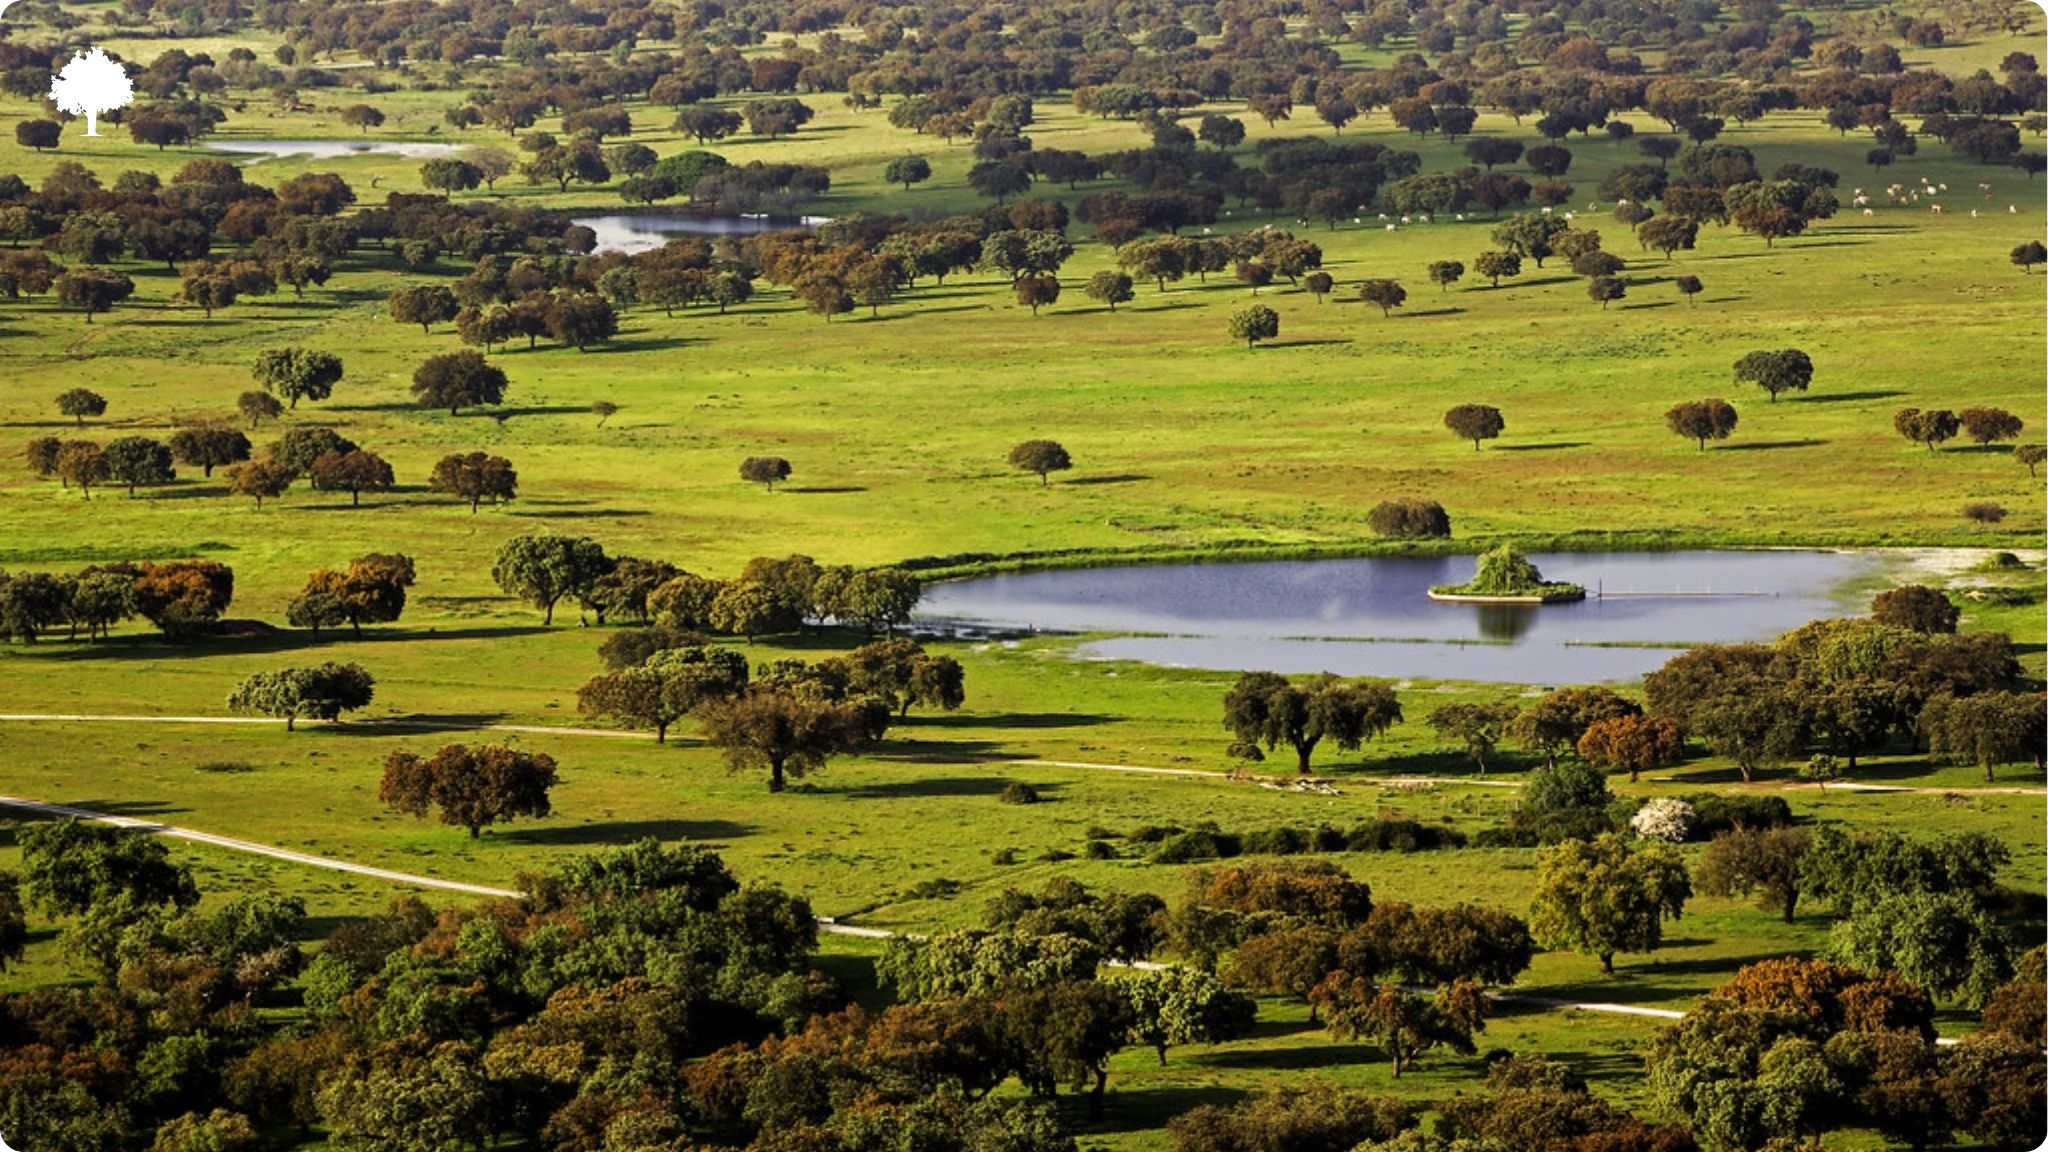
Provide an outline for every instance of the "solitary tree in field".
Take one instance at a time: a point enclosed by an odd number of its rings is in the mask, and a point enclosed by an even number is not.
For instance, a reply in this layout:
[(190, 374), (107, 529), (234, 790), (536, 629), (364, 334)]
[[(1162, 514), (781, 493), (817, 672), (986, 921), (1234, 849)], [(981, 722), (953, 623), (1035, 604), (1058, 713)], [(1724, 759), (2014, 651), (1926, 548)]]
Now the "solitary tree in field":
[(1020, 276), (1013, 284), (1013, 291), (1018, 303), (1028, 306), (1035, 317), (1041, 308), (1056, 303), (1062, 288), (1057, 277), (1049, 274)]
[(438, 461), (430, 476), (428, 490), (457, 496), (468, 501), (473, 515), (482, 501), (487, 499), (495, 504), (516, 498), (518, 478), (512, 463), (508, 459), (481, 452), (451, 454)]
[(366, 104), (354, 104), (344, 108), (339, 116), (344, 124), (358, 128), (365, 135), (369, 129), (381, 126), (385, 120), (385, 114), (374, 106)]
[(464, 407), (502, 403), (508, 382), (506, 374), (475, 351), (465, 350), (428, 357), (415, 369), (411, 390), (423, 408), (447, 408), (452, 416)]
[(1610, 275), (1599, 275), (1592, 278), (1588, 283), (1588, 294), (1590, 299), (1600, 302), (1604, 311), (1612, 301), (1624, 298), (1626, 294), (1627, 283), (1619, 277)]
[(1364, 740), (1377, 738), (1403, 719), (1394, 690), (1378, 683), (1345, 681), (1326, 674), (1301, 687), (1271, 672), (1244, 672), (1224, 698), (1224, 724), (1236, 738), (1231, 753), (1245, 759), (1262, 760), (1265, 752), (1285, 743), (1296, 752), (1298, 772), (1306, 776), (1314, 749), (1326, 737), (1341, 750), (1355, 751)]
[(1479, 451), (1482, 440), (1498, 438), (1504, 428), (1504, 420), (1499, 409), (1490, 405), (1476, 404), (1461, 404), (1448, 410), (1443, 419), (1445, 427), (1463, 439), (1471, 440), (1475, 451)]
[(91, 324), (94, 313), (109, 311), (113, 305), (129, 298), (135, 290), (134, 282), (126, 274), (101, 268), (84, 267), (67, 270), (57, 277), (55, 286), (60, 302), (83, 312), (87, 323)]
[(347, 491), (351, 496), (351, 506), (359, 506), (361, 493), (389, 491), (395, 484), (394, 470), (383, 458), (372, 452), (358, 449), (346, 452), (330, 452), (317, 457), (307, 471), (311, 485), (315, 491)]
[(597, 542), (587, 537), (570, 537), (545, 533), (538, 533), (509, 539), (500, 549), (490, 575), (501, 589), (544, 611), (544, 624), (551, 624), (554, 607), (563, 597), (581, 596), (616, 565)]
[(742, 479), (752, 483), (761, 483), (771, 493), (775, 483), (787, 480), (793, 470), (790, 462), (783, 458), (774, 456), (747, 457), (740, 465), (739, 472)]
[(1364, 302), (1381, 307), (1384, 317), (1390, 315), (1391, 308), (1401, 306), (1405, 303), (1406, 295), (1405, 289), (1395, 280), (1387, 279), (1376, 279), (1363, 282), (1360, 289), (1360, 297)]
[(929, 162), (922, 156), (912, 155), (898, 158), (889, 162), (884, 173), (885, 179), (892, 184), (901, 184), (907, 192), (913, 185), (930, 179), (932, 172)]
[(1456, 283), (1465, 274), (1465, 266), (1460, 261), (1437, 261), (1429, 264), (1427, 270), (1430, 281), (1438, 284), (1441, 291), (1447, 291), (1448, 287)]
[(104, 482), (110, 476), (110, 468), (103, 449), (96, 443), (88, 441), (73, 441), (62, 444), (56, 458), (55, 471), (64, 485), (78, 487), (83, 497), (90, 501), (90, 491), (93, 486)]
[(230, 711), (266, 715), (285, 719), (289, 732), (299, 717), (336, 721), (342, 712), (362, 709), (372, 701), (375, 679), (359, 665), (329, 662), (313, 667), (290, 668), (252, 675), (243, 681), (227, 701)]
[(722, 750), (733, 771), (767, 768), (771, 793), (784, 791), (787, 777), (800, 777), (822, 768), (832, 756), (853, 750), (870, 741), (873, 720), (859, 704), (810, 699), (776, 687), (756, 684), (738, 696), (707, 702), (697, 710), (705, 739)]
[(2024, 421), (2018, 416), (2003, 409), (1992, 407), (1973, 407), (1962, 410), (1958, 415), (1964, 434), (1980, 445), (1989, 446), (1999, 441), (2015, 439), (2024, 429)]
[(1696, 440), (1702, 452), (1708, 439), (1725, 440), (1736, 427), (1738, 418), (1735, 409), (1723, 399), (1711, 398), (1705, 400), (1684, 402), (1674, 406), (1666, 414), (1667, 424), (1674, 433)]
[(1791, 390), (1806, 391), (1813, 377), (1813, 365), (1809, 355), (1798, 349), (1785, 349), (1776, 351), (1762, 350), (1749, 353), (1734, 363), (1734, 381), (1739, 384), (1752, 383), (1764, 389), (1774, 403), (1779, 393)]
[(1486, 773), (1486, 758), (1507, 734), (1517, 712), (1516, 706), (1508, 703), (1486, 704), (1449, 704), (1438, 707), (1428, 718), (1428, 723), (1441, 739), (1457, 743), (1473, 760), (1480, 776)]
[(1718, 897), (1757, 895), (1760, 909), (1777, 912), (1785, 924), (1794, 923), (1801, 886), (1802, 864), (1812, 841), (1806, 828), (1784, 827), (1769, 829), (1739, 828), (1716, 837), (1702, 853), (1697, 871), (1700, 889), (1705, 894)]
[(150, 437), (129, 436), (117, 438), (105, 446), (105, 456), (110, 480), (126, 487), (131, 498), (136, 487), (162, 485), (175, 478), (172, 452), (166, 445)]
[(1678, 724), (1668, 717), (1622, 716), (1594, 721), (1576, 743), (1580, 757), (1596, 767), (1626, 770), (1631, 784), (1638, 781), (1640, 772), (1678, 764), (1684, 758), (1684, 739)]
[(1279, 332), (1279, 316), (1274, 310), (1263, 305), (1253, 305), (1233, 314), (1229, 321), (1230, 334), (1233, 338), (1245, 341), (1248, 348), (1255, 346), (1257, 342), (1276, 338)]
[(203, 475), (210, 478), (215, 467), (225, 466), (250, 458), (251, 446), (247, 437), (237, 429), (223, 425), (208, 424), (180, 429), (167, 442), (175, 460), (185, 465), (202, 467)]
[(1042, 486), (1048, 485), (1050, 472), (1069, 470), (1073, 465), (1067, 450), (1057, 442), (1040, 439), (1021, 442), (1010, 450), (1008, 461), (1014, 469), (1039, 474)]
[(1688, 304), (1691, 305), (1703, 290), (1703, 284), (1699, 277), (1689, 275), (1683, 275), (1675, 278), (1674, 285), (1679, 292), (1686, 297)]
[(107, 407), (107, 401), (99, 394), (84, 388), (73, 388), (59, 394), (56, 401), (59, 412), (63, 415), (72, 417), (77, 425), (82, 427), (84, 418), (89, 416), (96, 418), (104, 414)]
[(2031, 240), (2012, 248), (2009, 262), (2022, 268), (2023, 274), (2030, 273), (2031, 266), (2048, 263), (2048, 246), (2044, 246), (2043, 241)]
[(258, 354), (253, 367), (253, 377), (266, 391), (284, 400), (294, 409), (301, 398), (317, 401), (329, 399), (334, 385), (343, 377), (342, 359), (332, 353), (296, 347), (284, 347), (264, 351)]
[(1500, 251), (1488, 251), (1480, 253), (1475, 262), (1476, 274), (1488, 277), (1492, 287), (1497, 288), (1501, 278), (1507, 277), (1511, 278), (1520, 274), (1521, 268), (1521, 258), (1516, 252)]
[(466, 828), (471, 839), (477, 839), (482, 828), (524, 816), (543, 818), (551, 813), (549, 793), (556, 782), (556, 761), (545, 753), (530, 753), (502, 745), (446, 745), (427, 758), (398, 750), (387, 756), (378, 799), (397, 811), (423, 817), (431, 807), (439, 809), (441, 823)]
[(52, 80), (49, 96), (60, 112), (87, 118), (86, 136), (97, 136), (97, 118), (99, 114), (126, 106), (133, 99), (133, 86), (123, 67), (97, 47), (75, 55)]
[(725, 647), (687, 646), (655, 652), (637, 665), (593, 677), (578, 690), (578, 709), (583, 715), (611, 720), (631, 728), (651, 728), (657, 733), (657, 742), (664, 742), (669, 727), (707, 702), (733, 697), (747, 688), (749, 668), (745, 655)]
[(249, 422), (251, 429), (258, 428), (263, 420), (279, 418), (283, 413), (283, 406), (275, 397), (266, 392), (252, 390), (241, 393), (237, 401), (238, 412)]
[(281, 496), (297, 478), (298, 473), (285, 464), (267, 459), (256, 459), (237, 464), (227, 469), (225, 474), (229, 491), (234, 494), (252, 497), (260, 510), (264, 500)]
[(1112, 313), (1118, 304), (1128, 302), (1134, 298), (1134, 283), (1132, 277), (1122, 272), (1105, 269), (1094, 274), (1083, 289), (1087, 296), (1105, 304)]
[(1303, 288), (1311, 294), (1320, 305), (1325, 299), (1334, 288), (1334, 279), (1330, 274), (1320, 271), (1314, 271), (1305, 276), (1303, 280)]
[(461, 308), (450, 289), (437, 285), (416, 285), (396, 290), (388, 299), (388, 309), (393, 319), (403, 323), (418, 323), (424, 332), (430, 332), (432, 324), (453, 320)]
[(1908, 440), (1923, 445), (1930, 451), (1934, 451), (1938, 445), (1954, 437), (1961, 428), (1960, 419), (1950, 410), (1924, 410), (1916, 408), (1906, 408), (1898, 411), (1894, 418), (1894, 429)]
[(599, 417), (598, 427), (603, 427), (607, 421), (619, 411), (619, 406), (614, 402), (603, 400), (597, 400), (591, 406), (591, 412)]
[(2013, 450), (2014, 459), (2029, 468), (2030, 477), (2036, 476), (2038, 466), (2048, 459), (2048, 447), (2040, 444), (2026, 444), (2016, 446)]

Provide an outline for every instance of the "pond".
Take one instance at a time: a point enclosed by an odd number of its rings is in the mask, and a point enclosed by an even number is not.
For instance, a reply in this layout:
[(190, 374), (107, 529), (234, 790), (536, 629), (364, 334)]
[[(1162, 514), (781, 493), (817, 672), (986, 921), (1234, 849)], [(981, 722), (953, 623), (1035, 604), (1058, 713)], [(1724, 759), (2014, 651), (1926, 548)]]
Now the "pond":
[(264, 158), (304, 157), (316, 160), (334, 159), (357, 155), (384, 154), (424, 160), (449, 156), (464, 150), (462, 145), (437, 143), (335, 139), (323, 140), (250, 139), (244, 140), (224, 140), (208, 139), (202, 145), (211, 151)]
[(1103, 568), (996, 576), (933, 586), (918, 613), (923, 625), (981, 630), (1111, 634), (1080, 645), (1081, 656), (1200, 668), (1545, 684), (1631, 680), (1659, 666), (1685, 643), (1763, 641), (1818, 618), (1863, 611), (1863, 601), (1847, 599), (1849, 586), (1881, 570), (1885, 560), (1877, 554), (1802, 551), (1668, 552), (1532, 555), (1545, 578), (1583, 584), (1589, 596), (1583, 602), (1537, 606), (1434, 603), (1425, 595), (1430, 585), (1467, 581), (1475, 569), (1476, 557), (1395, 557)]
[(677, 235), (747, 235), (814, 227), (826, 219), (819, 217), (788, 218), (753, 215), (708, 215), (681, 213), (649, 213), (645, 214), (618, 214), (575, 217), (572, 223), (592, 228), (597, 233), (597, 250), (636, 253), (656, 249)]

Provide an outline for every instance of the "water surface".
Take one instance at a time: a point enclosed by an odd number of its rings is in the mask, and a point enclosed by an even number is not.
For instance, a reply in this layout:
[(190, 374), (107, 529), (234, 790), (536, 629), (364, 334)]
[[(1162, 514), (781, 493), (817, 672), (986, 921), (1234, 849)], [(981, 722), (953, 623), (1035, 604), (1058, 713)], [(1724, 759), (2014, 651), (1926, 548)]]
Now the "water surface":
[(423, 160), (449, 156), (463, 151), (466, 145), (418, 142), (334, 139), (321, 140), (261, 139), (222, 140), (209, 139), (202, 141), (203, 147), (216, 152), (270, 158), (298, 156), (322, 160), (369, 154), (385, 154)]
[(826, 219), (819, 217), (775, 217), (755, 215), (711, 215), (680, 213), (587, 215), (574, 218), (572, 223), (592, 228), (597, 233), (597, 250), (636, 253), (655, 249), (678, 235), (747, 235), (814, 227)]
[(1535, 606), (1440, 604), (1425, 596), (1430, 585), (1466, 582), (1475, 570), (1476, 557), (1396, 557), (1104, 568), (997, 576), (936, 586), (927, 591), (919, 616), (927, 623), (991, 629), (1113, 634), (1082, 645), (1082, 655), (1178, 666), (1545, 684), (1633, 679), (1661, 664), (1684, 644), (1765, 640), (1817, 618), (1861, 610), (1843, 599), (1845, 587), (1875, 570), (1882, 560), (1871, 554), (1795, 551), (1548, 554), (1532, 556), (1546, 579), (1581, 583), (1589, 593), (1584, 602)]

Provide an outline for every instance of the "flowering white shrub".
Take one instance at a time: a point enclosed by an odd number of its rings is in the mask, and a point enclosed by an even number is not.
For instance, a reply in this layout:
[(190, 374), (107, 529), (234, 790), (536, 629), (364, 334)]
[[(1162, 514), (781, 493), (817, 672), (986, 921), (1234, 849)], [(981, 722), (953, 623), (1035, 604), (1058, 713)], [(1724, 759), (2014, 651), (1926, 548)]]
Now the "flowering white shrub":
[(1693, 807), (1684, 801), (1667, 797), (1658, 797), (1647, 801), (1630, 820), (1632, 831), (1640, 838), (1675, 843), (1684, 841), (1696, 821)]

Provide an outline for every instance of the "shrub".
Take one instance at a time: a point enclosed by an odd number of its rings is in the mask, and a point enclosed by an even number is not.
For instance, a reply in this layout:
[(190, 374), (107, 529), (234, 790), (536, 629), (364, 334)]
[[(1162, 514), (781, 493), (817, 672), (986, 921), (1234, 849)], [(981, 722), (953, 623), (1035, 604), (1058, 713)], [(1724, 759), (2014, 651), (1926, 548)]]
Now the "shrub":
[(1038, 791), (1030, 785), (1022, 782), (1011, 782), (1003, 790), (1000, 796), (1001, 802), (1008, 804), (1027, 805), (1041, 803), (1041, 797)]
[(1695, 814), (1691, 805), (1682, 800), (1668, 797), (1656, 797), (1641, 806), (1629, 821), (1630, 828), (1640, 838), (1675, 843), (1687, 840), (1695, 820)]
[(1161, 842), (1181, 833), (1183, 829), (1177, 826), (1166, 826), (1144, 825), (1135, 829), (1124, 838), (1132, 843), (1156, 843)]
[(1098, 838), (1091, 838), (1086, 841), (1083, 854), (1084, 858), (1091, 860), (1112, 860), (1118, 858), (1118, 853), (1114, 845), (1106, 840)]
[(1237, 856), (1243, 848), (1238, 837), (1220, 832), (1213, 828), (1199, 828), (1173, 836), (1165, 841), (1148, 857), (1152, 863), (1175, 864)]
[(1420, 499), (1383, 500), (1368, 512), (1368, 524), (1375, 533), (1383, 537), (1400, 538), (1442, 538), (1451, 536), (1451, 522), (1442, 505), (1436, 501)]
[(991, 862), (999, 866), (1008, 866), (1016, 864), (1019, 859), (1019, 851), (1014, 848), (1003, 848), (991, 854)]
[(1457, 830), (1436, 825), (1427, 825), (1410, 819), (1382, 819), (1365, 821), (1355, 826), (1345, 835), (1346, 850), (1360, 852), (1410, 852), (1463, 847), (1468, 839)]
[(1994, 502), (1979, 501), (1963, 504), (1961, 511), (1965, 518), (1980, 524), (1995, 524), (2002, 521), (2007, 516), (2007, 510), (2001, 505)]
[(1720, 834), (1740, 828), (1760, 830), (1784, 826), (1792, 823), (1792, 814), (1788, 803), (1782, 797), (1737, 795), (1697, 794), (1683, 798), (1693, 807), (1695, 819), (1690, 838), (1695, 841), (1707, 841)]
[(1266, 855), (1286, 855), (1299, 854), (1310, 850), (1310, 837), (1305, 831), (1293, 827), (1284, 826), (1275, 828), (1253, 830), (1242, 835), (1242, 848), (1245, 854)]

